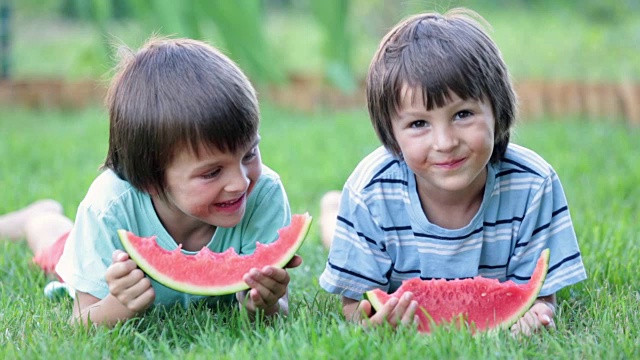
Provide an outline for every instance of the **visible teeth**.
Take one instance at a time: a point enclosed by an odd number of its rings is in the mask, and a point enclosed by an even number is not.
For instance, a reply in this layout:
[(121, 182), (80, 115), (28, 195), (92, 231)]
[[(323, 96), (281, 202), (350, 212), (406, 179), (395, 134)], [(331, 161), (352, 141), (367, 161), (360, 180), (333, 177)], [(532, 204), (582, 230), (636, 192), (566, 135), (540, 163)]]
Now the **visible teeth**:
[(229, 201), (217, 204), (219, 205), (217, 206), (226, 207), (232, 205), (238, 202), (241, 199), (237, 199), (235, 200)]

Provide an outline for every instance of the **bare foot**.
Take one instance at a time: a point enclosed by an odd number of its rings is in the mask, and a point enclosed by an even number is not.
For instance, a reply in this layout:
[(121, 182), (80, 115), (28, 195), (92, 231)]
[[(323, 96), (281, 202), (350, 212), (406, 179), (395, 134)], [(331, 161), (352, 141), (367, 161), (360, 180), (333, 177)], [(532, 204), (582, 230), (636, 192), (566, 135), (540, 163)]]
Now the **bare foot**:
[(25, 237), (25, 224), (34, 217), (42, 214), (51, 213), (61, 214), (63, 211), (63, 206), (55, 200), (47, 199), (36, 201), (29, 205), (19, 210), (0, 216), (0, 240), (2, 238), (14, 241), (22, 239)]
[(320, 202), (320, 217), (319, 221), (321, 234), (321, 239), (324, 246), (328, 249), (330, 248), (335, 229), (338, 210), (341, 197), (341, 191), (328, 191), (322, 198)]

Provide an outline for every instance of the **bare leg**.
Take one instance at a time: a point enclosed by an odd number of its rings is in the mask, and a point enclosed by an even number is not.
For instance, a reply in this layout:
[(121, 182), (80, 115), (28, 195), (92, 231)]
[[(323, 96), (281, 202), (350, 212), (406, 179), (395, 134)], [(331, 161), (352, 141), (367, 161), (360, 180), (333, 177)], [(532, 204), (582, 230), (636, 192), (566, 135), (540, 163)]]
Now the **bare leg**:
[(330, 248), (332, 242), (335, 229), (337, 216), (341, 195), (341, 191), (328, 191), (322, 198), (320, 202), (320, 218), (319, 222), (321, 239), (324, 246), (328, 249)]
[(27, 222), (35, 217), (45, 213), (56, 213), (61, 214), (63, 210), (62, 206), (56, 201), (47, 199), (37, 201), (19, 210), (0, 216), (0, 239), (7, 239), (13, 241), (22, 240), (25, 236), (25, 225)]
[(33, 217), (26, 222), (24, 229), (26, 240), (34, 255), (38, 255), (43, 250), (48, 248), (52, 245), (64, 234), (70, 231), (73, 225), (73, 222), (63, 214), (55, 212), (48, 212), (46, 213), (41, 213)]
[(0, 238), (2, 238), (14, 241), (26, 239), (28, 244), (34, 255), (38, 255), (42, 250), (47, 248), (53, 244), (59, 237), (70, 230), (73, 225), (72, 221), (63, 215), (63, 209), (61, 204), (54, 200), (38, 200), (22, 209), (0, 216)]

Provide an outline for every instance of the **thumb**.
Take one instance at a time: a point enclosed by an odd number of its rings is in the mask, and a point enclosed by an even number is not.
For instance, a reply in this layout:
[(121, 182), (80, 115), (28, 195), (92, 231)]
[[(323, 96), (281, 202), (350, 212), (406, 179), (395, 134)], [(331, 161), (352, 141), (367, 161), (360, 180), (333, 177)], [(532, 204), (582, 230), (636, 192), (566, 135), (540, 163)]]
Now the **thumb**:
[(371, 303), (367, 300), (361, 300), (358, 306), (358, 313), (361, 317), (361, 319), (365, 319), (371, 317), (372, 315), (372, 308)]
[(294, 256), (285, 266), (285, 268), (293, 268), (297, 267), (301, 265), (303, 261), (302, 262), (302, 257), (301, 257), (298, 255), (294, 255)]

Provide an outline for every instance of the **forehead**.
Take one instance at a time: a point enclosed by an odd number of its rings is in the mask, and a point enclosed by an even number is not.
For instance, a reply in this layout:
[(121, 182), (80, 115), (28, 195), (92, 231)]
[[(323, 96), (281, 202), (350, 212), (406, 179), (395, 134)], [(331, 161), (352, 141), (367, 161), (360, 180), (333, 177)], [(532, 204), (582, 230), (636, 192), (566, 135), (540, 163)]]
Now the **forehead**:
[[(405, 83), (400, 88), (398, 96), (399, 98), (398, 105), (399, 103), (399, 110), (406, 108), (414, 108), (418, 107), (426, 109), (429, 101), (428, 94), (426, 94), (424, 88), (417, 86), (412, 86)], [(445, 106), (450, 103), (464, 100), (452, 90), (449, 89), (438, 95), (443, 96), (444, 104), (441, 106)]]
[(182, 161), (190, 162), (205, 161), (210, 161), (218, 159), (230, 158), (234, 158), (238, 156), (243, 156), (246, 152), (250, 151), (253, 147), (258, 145), (260, 138), (258, 134), (255, 134), (248, 142), (241, 146), (235, 151), (233, 151), (222, 149), (214, 144), (203, 142), (194, 143), (192, 142), (188, 142), (177, 147), (174, 152), (170, 165)]

